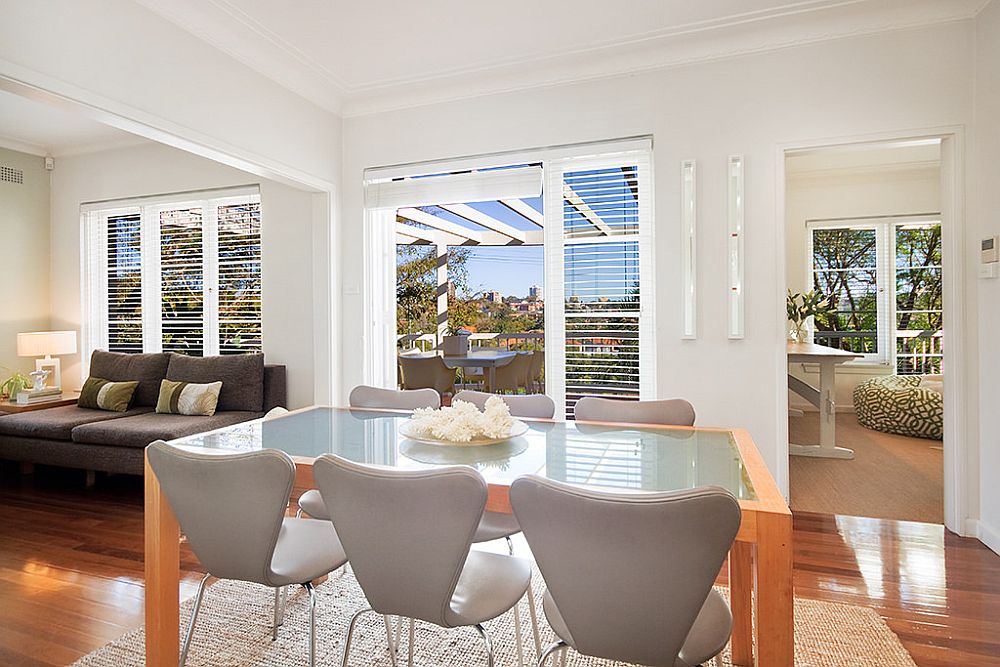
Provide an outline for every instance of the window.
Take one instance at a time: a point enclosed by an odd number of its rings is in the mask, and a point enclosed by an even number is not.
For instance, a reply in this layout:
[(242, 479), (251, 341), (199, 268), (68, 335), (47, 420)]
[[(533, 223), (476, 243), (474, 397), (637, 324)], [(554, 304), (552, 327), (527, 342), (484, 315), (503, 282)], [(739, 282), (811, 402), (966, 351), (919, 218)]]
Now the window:
[(83, 207), (83, 346), (85, 355), (97, 348), (129, 353), (168, 351), (196, 356), (239, 353), (261, 350), (261, 271), (260, 200), (255, 187), (241, 190), (161, 197)]
[(546, 280), (555, 282), (549, 298), (556, 306), (551, 317), (547, 311), (546, 335), (556, 363), (550, 363), (547, 376), (558, 380), (553, 388), (561, 394), (567, 416), (572, 417), (577, 399), (587, 395), (636, 400), (654, 395), (653, 380), (651, 246), (651, 208), (649, 200), (649, 150), (638, 150), (616, 155), (568, 159), (546, 163), (548, 209), (559, 212), (552, 225), (547, 227), (546, 252), (550, 275)]
[(836, 312), (815, 321), (815, 343), (863, 354), (865, 361), (893, 365), (900, 374), (941, 373), (942, 347), (942, 303), (941, 228), (939, 220), (910, 218), (858, 222), (854, 224), (810, 224), (809, 251), (813, 289), (831, 297)]

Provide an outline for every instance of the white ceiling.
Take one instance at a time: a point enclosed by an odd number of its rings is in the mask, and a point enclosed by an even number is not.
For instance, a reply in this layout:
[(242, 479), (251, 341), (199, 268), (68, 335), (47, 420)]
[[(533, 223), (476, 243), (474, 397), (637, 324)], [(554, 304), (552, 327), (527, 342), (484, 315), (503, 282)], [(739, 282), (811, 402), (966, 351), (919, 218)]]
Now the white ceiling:
[(975, 16), (989, 0), (642, 0), (626, 3), (591, 0), (505, 0), (501, 2), (446, 0), (351, 2), (332, 0), (297, 0), (293, 3), (265, 0), (135, 0), (272, 79), (328, 109), (350, 115), (452, 98), (650, 69), (828, 39), (917, 26)]
[(146, 141), (141, 138), (90, 119), (84, 116), (60, 109), (0, 90), (0, 146), (29, 154), (56, 156), (87, 152), (122, 145), (129, 145)]

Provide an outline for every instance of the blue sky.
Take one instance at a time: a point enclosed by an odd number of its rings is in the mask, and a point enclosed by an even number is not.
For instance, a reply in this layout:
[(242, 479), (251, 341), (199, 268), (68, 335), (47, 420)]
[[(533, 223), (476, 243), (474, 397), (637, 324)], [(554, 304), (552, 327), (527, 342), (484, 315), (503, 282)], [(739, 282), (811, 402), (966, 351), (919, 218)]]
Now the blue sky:
[(472, 248), (468, 262), (469, 276), (469, 286), (474, 292), (495, 289), (505, 296), (526, 297), (529, 289), (532, 285), (543, 285), (543, 248), (539, 246), (502, 246)]

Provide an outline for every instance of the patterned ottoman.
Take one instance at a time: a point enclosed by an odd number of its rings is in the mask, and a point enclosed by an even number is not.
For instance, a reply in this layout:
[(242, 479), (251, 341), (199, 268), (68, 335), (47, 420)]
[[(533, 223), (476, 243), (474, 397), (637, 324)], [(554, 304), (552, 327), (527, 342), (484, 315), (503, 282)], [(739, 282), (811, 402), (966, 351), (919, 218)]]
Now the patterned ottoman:
[(853, 401), (858, 421), (861, 425), (874, 430), (914, 437), (941, 440), (943, 436), (943, 395), (936, 388), (941, 383), (927, 382), (936, 389), (921, 385), (921, 376), (895, 375), (868, 379), (858, 385), (853, 391)]

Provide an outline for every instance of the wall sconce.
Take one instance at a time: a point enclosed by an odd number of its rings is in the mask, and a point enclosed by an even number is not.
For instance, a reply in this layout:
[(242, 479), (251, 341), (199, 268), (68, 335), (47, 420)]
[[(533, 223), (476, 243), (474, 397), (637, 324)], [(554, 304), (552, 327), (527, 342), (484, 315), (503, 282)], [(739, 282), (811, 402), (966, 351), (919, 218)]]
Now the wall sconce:
[(681, 161), (681, 221), (683, 311), (683, 339), (695, 339), (697, 335), (696, 284), (696, 263), (697, 259), (696, 244), (697, 223), (696, 212), (696, 161), (691, 159)]
[(728, 259), (728, 338), (733, 339), (743, 339), (745, 334), (744, 297), (744, 211), (745, 207), (744, 196), (744, 160), (742, 155), (731, 155), (728, 159)]

